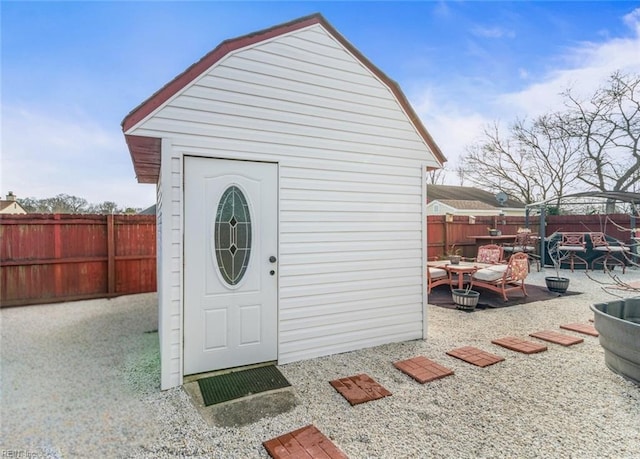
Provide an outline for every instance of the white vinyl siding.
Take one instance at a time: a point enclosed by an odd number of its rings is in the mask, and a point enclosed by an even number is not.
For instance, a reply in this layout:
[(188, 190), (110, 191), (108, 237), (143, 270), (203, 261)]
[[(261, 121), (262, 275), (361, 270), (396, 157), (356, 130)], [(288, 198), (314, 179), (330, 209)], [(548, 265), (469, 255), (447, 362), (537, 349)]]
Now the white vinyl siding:
[(279, 361), (286, 362), (385, 343), (422, 337), (422, 238), (421, 167), (417, 164), (400, 175), (372, 173), (368, 164), (360, 164), (350, 173), (316, 173), (312, 170), (281, 167), (280, 194), (280, 336)]
[[(167, 103), (127, 133), (171, 140), (171, 174), (181, 174), (181, 158), (187, 155), (279, 163), (279, 363), (423, 337), (423, 259), (425, 240), (423, 217), (423, 169), (440, 166), (389, 88), (385, 85), (318, 24), (229, 54)], [(182, 221), (181, 183), (180, 179), (165, 185), (164, 212), (170, 206), (171, 218), (162, 220), (171, 227), (171, 264), (171, 286), (161, 287), (170, 297), (171, 321), (181, 328), (181, 290), (182, 242), (180, 238)], [(181, 351), (181, 330), (171, 329), (172, 348)], [(176, 360), (172, 351), (171, 371), (174, 376)]]
[(167, 389), (182, 384), (182, 248), (182, 219), (181, 215), (182, 201), (182, 165), (180, 157), (174, 156), (171, 142), (165, 139), (162, 143), (162, 158), (160, 176), (158, 184), (158, 199), (156, 209), (157, 214), (159, 247), (158, 254), (158, 300), (160, 305), (158, 326), (161, 355), (161, 389)]

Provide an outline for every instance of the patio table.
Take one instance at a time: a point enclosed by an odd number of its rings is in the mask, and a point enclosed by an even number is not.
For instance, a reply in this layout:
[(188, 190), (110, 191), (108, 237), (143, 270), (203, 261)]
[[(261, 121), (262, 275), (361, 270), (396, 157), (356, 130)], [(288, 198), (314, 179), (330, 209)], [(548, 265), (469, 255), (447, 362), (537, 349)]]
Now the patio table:
[(506, 242), (511, 242), (515, 241), (517, 234), (508, 234), (506, 235), (498, 235), (494, 236), (488, 235), (472, 235), (467, 237), (475, 240), (476, 252), (479, 246), (487, 244), (494, 244), (501, 245)]
[(490, 267), (495, 265), (489, 263), (469, 262), (461, 262), (458, 264), (453, 264), (448, 260), (439, 260), (435, 261), (427, 262), (427, 266), (430, 267), (443, 269), (457, 276), (457, 280), (458, 288), (461, 289), (464, 287), (465, 279), (474, 273), (479, 269)]

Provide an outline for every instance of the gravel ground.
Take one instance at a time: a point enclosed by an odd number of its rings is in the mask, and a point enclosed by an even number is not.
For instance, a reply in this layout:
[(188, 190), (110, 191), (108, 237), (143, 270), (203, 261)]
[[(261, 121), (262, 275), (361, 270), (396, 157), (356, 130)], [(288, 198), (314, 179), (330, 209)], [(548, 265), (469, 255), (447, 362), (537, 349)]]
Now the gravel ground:
[[(160, 392), (157, 332), (157, 296), (152, 294), (1, 310), (1, 397), (2, 431), (0, 457), (175, 457), (268, 458), (261, 442), (313, 422), (351, 458), (640, 458), (640, 388), (607, 370), (597, 338), (584, 336), (585, 342), (568, 348), (550, 344), (548, 352), (527, 356), (490, 344), (491, 339), (509, 335), (525, 337), (531, 332), (546, 329), (558, 330), (559, 324), (590, 320), (590, 304), (615, 298), (578, 271), (570, 275), (570, 289), (584, 294), (501, 309), (479, 310), (473, 313), (428, 306), (429, 339), (395, 344), (279, 366), (293, 386), (299, 404), (289, 412), (237, 428), (213, 427), (203, 420), (182, 387)], [(328, 384), (329, 380), (362, 372), (367, 373), (393, 393), (391, 397), (352, 407)], [(421, 386), (395, 369), (390, 362), (422, 354), (454, 370), (456, 375)], [(504, 362), (482, 369), (445, 355), (446, 350), (468, 344), (507, 358)], [(544, 273), (533, 272), (528, 282), (544, 286)], [(640, 270), (629, 270), (623, 280), (640, 282)], [(594, 273), (595, 279), (609, 280), (603, 273)], [(635, 294), (618, 291), (623, 297)]]

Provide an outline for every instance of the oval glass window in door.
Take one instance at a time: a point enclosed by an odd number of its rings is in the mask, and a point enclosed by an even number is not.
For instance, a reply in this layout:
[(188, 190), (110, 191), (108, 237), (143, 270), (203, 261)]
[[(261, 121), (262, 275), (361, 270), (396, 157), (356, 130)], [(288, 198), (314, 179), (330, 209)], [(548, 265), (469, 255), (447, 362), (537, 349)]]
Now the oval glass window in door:
[(214, 228), (214, 248), (218, 267), (223, 278), (229, 285), (237, 285), (243, 277), (247, 269), (250, 257), (251, 247), (251, 235), (252, 231), (251, 220), (248, 203), (244, 194), (237, 186), (233, 185), (224, 191), (218, 205)]

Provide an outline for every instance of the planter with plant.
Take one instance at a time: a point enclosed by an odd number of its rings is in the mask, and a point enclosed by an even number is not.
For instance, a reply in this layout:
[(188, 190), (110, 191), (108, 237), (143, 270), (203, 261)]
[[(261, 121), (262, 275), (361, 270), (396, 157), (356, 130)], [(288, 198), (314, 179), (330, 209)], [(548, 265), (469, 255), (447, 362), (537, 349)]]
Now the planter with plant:
[(488, 227), (489, 235), (492, 236), (500, 236), (502, 231), (495, 228)]
[(562, 262), (568, 256), (559, 249), (562, 237), (557, 233), (553, 233), (547, 240), (547, 252), (552, 263), (556, 274), (555, 276), (549, 276), (545, 277), (545, 282), (548, 289), (550, 291), (558, 293), (566, 293), (571, 279), (560, 275), (560, 270)]
[(452, 289), (452, 301), (456, 304), (457, 308), (462, 310), (469, 311), (474, 311), (477, 305), (479, 300), (480, 292), (471, 289), (469, 284), (466, 288), (462, 289)]
[(454, 243), (449, 248), (446, 253), (445, 258), (449, 260), (451, 264), (459, 264), (461, 260), (461, 252), (460, 248), (456, 248)]

